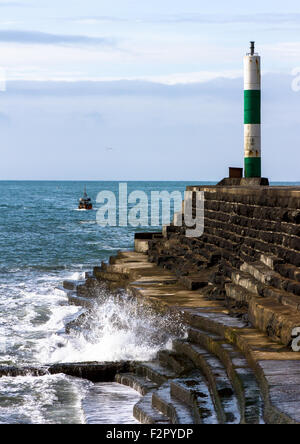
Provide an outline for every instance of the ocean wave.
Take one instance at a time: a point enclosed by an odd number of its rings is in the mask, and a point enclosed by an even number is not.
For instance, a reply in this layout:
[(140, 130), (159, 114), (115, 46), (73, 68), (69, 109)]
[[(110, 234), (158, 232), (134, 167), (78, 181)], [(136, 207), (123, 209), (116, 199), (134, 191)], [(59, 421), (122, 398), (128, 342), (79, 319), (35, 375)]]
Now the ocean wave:
[(44, 362), (54, 363), (66, 361), (70, 362), (97, 361), (146, 360), (150, 360), (154, 358), (159, 350), (165, 348), (170, 348), (174, 337), (184, 335), (184, 329), (176, 315), (160, 315), (148, 307), (143, 306), (136, 299), (130, 298), (125, 292), (115, 297), (106, 291), (97, 292), (97, 301), (92, 309), (88, 313), (79, 332), (75, 331), (70, 335), (57, 337), (55, 334), (48, 338), (40, 358)]
[(12, 378), (4, 377), (0, 379), (1, 402), (0, 409), (0, 424), (82, 424), (85, 422), (84, 413), (82, 409), (82, 402), (92, 384), (83, 380), (78, 380), (62, 375), (47, 375), (38, 378), (30, 376)]

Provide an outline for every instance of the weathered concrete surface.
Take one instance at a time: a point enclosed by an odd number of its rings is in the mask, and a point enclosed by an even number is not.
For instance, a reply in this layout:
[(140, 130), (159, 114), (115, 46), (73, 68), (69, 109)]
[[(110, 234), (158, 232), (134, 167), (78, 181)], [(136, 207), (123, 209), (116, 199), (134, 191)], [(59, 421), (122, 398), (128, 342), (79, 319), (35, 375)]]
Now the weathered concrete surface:
[(45, 365), (40, 367), (5, 367), (0, 366), (0, 377), (9, 376), (7, 377), (27, 376), (36, 376), (34, 377), (57, 374), (63, 374), (74, 377), (82, 378), (96, 383), (99, 382), (113, 382), (117, 373), (126, 372), (131, 371), (134, 364), (128, 362), (108, 363), (89, 362), (87, 363), (67, 363), (48, 365), (50, 366)]
[[(250, 326), (247, 319), (243, 320), (232, 316), (232, 309), (224, 307), (224, 301), (209, 300), (204, 290), (188, 291), (179, 281), (175, 274), (149, 262), (149, 257), (140, 253), (128, 252), (123, 252), (113, 259), (113, 270), (127, 275), (127, 290), (145, 302), (155, 306), (160, 310), (166, 311), (171, 310), (180, 313), (187, 324), (199, 331), (194, 339), (206, 344), (207, 348), (221, 359), (233, 382), (236, 381), (234, 357), (226, 352), (227, 345), (231, 344), (239, 350), (246, 359), (246, 363), (255, 373), (264, 401), (264, 417), (267, 423), (300, 423), (300, 392), (297, 387), (300, 373), (300, 354), (292, 352), (291, 349), (275, 342), (265, 334)], [(220, 339), (211, 338), (207, 342), (205, 338), (209, 333), (216, 334)], [(219, 341), (223, 339), (224, 345), (220, 348)], [(242, 362), (240, 358), (237, 362)]]
[(290, 345), (294, 329), (300, 326), (300, 187), (195, 186), (186, 188), (193, 192), (202, 191), (205, 197), (204, 220), (204, 234), (199, 238), (186, 238), (186, 227), (177, 227), (173, 224), (163, 229), (163, 238), (149, 240), (148, 255), (150, 261), (174, 273), (186, 289), (193, 290), (205, 286), (205, 280), (209, 285), (201, 292), (213, 300), (219, 300), (235, 314), (246, 315), (253, 325), (273, 339), (286, 346)]

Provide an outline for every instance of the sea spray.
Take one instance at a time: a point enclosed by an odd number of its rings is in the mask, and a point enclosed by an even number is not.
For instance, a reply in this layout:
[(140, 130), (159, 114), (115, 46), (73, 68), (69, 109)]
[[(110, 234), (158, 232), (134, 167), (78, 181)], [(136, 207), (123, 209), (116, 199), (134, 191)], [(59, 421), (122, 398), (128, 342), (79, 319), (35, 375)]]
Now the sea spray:
[(0, 405), (0, 424), (78, 424), (85, 423), (84, 413), (82, 409), (82, 402), (89, 391), (93, 388), (93, 384), (87, 381), (73, 378), (61, 374), (59, 375), (49, 375), (38, 377), (29, 376), (15, 377), (17, 378), (4, 377), (0, 379), (1, 404)]
[(98, 296), (92, 308), (84, 313), (80, 312), (80, 322), (73, 322), (68, 330), (70, 334), (58, 335), (53, 335), (49, 338), (47, 343), (40, 352), (39, 359), (47, 363), (60, 362), (107, 361), (114, 362), (124, 360), (153, 360), (160, 349), (171, 349), (173, 338), (185, 336), (185, 330), (178, 315), (172, 313), (168, 314), (160, 314), (152, 308), (143, 304), (135, 298), (131, 297), (124, 291), (114, 295), (106, 289), (98, 289)]
[[(144, 325), (138, 329), (138, 321), (124, 316), (131, 333), (124, 328), (118, 331), (116, 325), (109, 330), (108, 326), (93, 330), (101, 316), (97, 311), (104, 307), (103, 319), (110, 312), (105, 307), (111, 297), (106, 293), (95, 311), (85, 313), (86, 321), (83, 326), (77, 323), (77, 329), (71, 328), (69, 335), (65, 328), (73, 320), (82, 314), (82, 309), (69, 304), (66, 294), (61, 288), (61, 284), (65, 279), (80, 280), (85, 276), (81, 273), (108, 259), (115, 251), (132, 249), (135, 229), (128, 227), (101, 228), (96, 223), (96, 212), (73, 211), (82, 192), (83, 184), (79, 182), (1, 182), (0, 186), (1, 198), (0, 245), (0, 364), (9, 366), (38, 365), (53, 361), (109, 359), (114, 352), (120, 356), (152, 357), (157, 349), (169, 345), (174, 334), (168, 334), (159, 341), (152, 333), (141, 341), (137, 336), (139, 331), (145, 332), (148, 324), (156, 332), (165, 332), (173, 327), (173, 320), (167, 317), (160, 322), (149, 312), (143, 311)], [(81, 402), (82, 380), (71, 380), (63, 375), (38, 378), (0, 378), (0, 422), (6, 423), (51, 422), (82, 422)], [(182, 191), (191, 183), (141, 182), (129, 184), (129, 192), (139, 188), (150, 193), (154, 190)], [(122, 395), (118, 400), (115, 419), (111, 416), (110, 421), (120, 420), (120, 412), (128, 403), (128, 399)], [(103, 182), (89, 182), (89, 192), (94, 199), (103, 187)], [(105, 189), (117, 190), (114, 182), (106, 182)], [(97, 401), (97, 410), (101, 418), (101, 410)], [(68, 399), (74, 393), (74, 402)], [(125, 307), (126, 314), (131, 312)], [(39, 398), (44, 393), (45, 397)]]

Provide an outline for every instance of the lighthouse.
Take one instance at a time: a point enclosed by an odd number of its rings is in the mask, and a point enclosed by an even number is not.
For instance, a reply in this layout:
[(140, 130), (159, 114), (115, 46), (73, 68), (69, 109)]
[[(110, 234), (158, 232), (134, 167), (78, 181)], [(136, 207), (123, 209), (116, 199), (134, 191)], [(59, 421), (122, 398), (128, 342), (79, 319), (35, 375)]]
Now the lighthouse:
[(261, 178), (261, 58), (255, 51), (255, 42), (251, 42), (250, 51), (244, 58), (244, 158), (245, 178)]

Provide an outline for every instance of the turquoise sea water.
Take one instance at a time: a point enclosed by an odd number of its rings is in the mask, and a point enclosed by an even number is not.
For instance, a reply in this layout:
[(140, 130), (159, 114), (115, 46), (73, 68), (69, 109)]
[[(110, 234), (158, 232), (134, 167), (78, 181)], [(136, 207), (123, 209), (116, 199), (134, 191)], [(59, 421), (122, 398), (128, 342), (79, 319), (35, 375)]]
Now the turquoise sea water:
[[(156, 352), (157, 344), (150, 342), (144, 328), (153, 329), (152, 321), (146, 314), (143, 323), (145, 340), (140, 336), (141, 322), (133, 317), (128, 304), (128, 313), (118, 306), (106, 295), (107, 301), (94, 314), (92, 333), (87, 336), (66, 335), (64, 329), (66, 323), (81, 313), (81, 307), (69, 306), (66, 294), (61, 288), (63, 279), (81, 279), (85, 273), (119, 250), (133, 248), (135, 227), (100, 227), (96, 222), (97, 207), (96, 196), (100, 191), (109, 190), (118, 194), (119, 183), (113, 182), (87, 182), (87, 190), (95, 205), (94, 211), (77, 211), (78, 199), (82, 196), (85, 183), (79, 182), (0, 182), (0, 365), (25, 365), (31, 363), (41, 364), (59, 361), (70, 361), (109, 360), (149, 358)], [(0, 422), (84, 422), (82, 406), (86, 391), (92, 390), (87, 383), (68, 379), (62, 376), (35, 378), (3, 378), (0, 382)], [(134, 190), (153, 191), (184, 191), (186, 183), (156, 183), (132, 182), (128, 184), (128, 193)], [(109, 319), (117, 316), (132, 321), (120, 332)], [(61, 409), (56, 410), (56, 404), (64, 404), (64, 414), (61, 418)]]
[[(167, 346), (168, 337), (154, 339), (153, 332), (159, 327), (163, 330), (163, 320), (152, 319), (147, 313), (140, 319), (131, 315), (136, 309), (128, 303), (125, 308), (115, 303), (109, 294), (105, 295), (105, 302), (94, 310), (89, 334), (66, 335), (64, 328), (66, 323), (82, 312), (80, 307), (70, 306), (65, 292), (60, 288), (63, 279), (82, 279), (85, 273), (120, 250), (133, 248), (134, 233), (138, 229), (130, 227), (100, 227), (96, 222), (97, 205), (96, 196), (100, 191), (109, 190), (117, 194), (119, 184), (115, 182), (87, 182), (87, 190), (95, 205), (94, 211), (78, 211), (77, 206), (85, 184), (81, 182), (0, 182), (0, 365), (12, 365), (41, 364), (60, 361), (69, 362), (98, 360), (149, 359), (153, 357), (160, 346)], [(92, 403), (108, 397), (107, 388), (93, 386), (85, 381), (79, 381), (59, 375), (40, 378), (1, 378), (0, 383), (0, 423), (10, 423), (85, 422), (90, 417), (86, 400), (89, 399), (93, 411)], [(148, 194), (152, 191), (184, 191), (186, 186), (193, 183), (177, 182), (129, 182), (127, 191), (142, 190)], [(124, 401), (128, 410), (138, 395), (125, 390), (117, 395), (118, 402)], [(116, 328), (112, 320), (116, 317), (122, 321), (123, 329)], [(113, 421), (113, 416), (108, 417), (103, 413), (102, 422)], [(109, 404), (106, 411), (112, 412)], [(121, 421), (128, 422), (125, 416)], [(93, 422), (100, 421), (94, 417)]]

